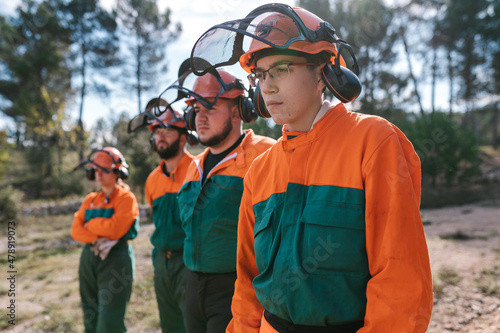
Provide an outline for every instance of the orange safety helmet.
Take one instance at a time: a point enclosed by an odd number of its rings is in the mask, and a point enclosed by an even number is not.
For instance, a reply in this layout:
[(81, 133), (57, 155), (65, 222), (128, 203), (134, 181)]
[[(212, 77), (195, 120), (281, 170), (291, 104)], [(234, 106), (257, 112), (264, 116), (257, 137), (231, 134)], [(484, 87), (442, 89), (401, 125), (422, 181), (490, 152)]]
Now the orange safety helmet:
[[(256, 53), (265, 49), (269, 49), (270, 53), (275, 54), (289, 54), (289, 50), (312, 54), (317, 54), (323, 51), (326, 51), (332, 54), (331, 62), (334, 63), (335, 56), (337, 55), (337, 48), (335, 43), (323, 40), (312, 42), (308, 40), (301, 40), (293, 42), (287, 49), (282, 49), (274, 48), (270, 45), (253, 38), (250, 47), (239, 59), (240, 64), (243, 69), (250, 73), (256, 62)], [(292, 18), (281, 13), (276, 12), (268, 16), (258, 23), (255, 33), (258, 36), (263, 36), (268, 41), (277, 45), (284, 45), (291, 37), (300, 35), (299, 29)], [(292, 8), (302, 21), (305, 26), (313, 31), (320, 29), (321, 25), (324, 21), (314, 14), (300, 7)], [(340, 57), (340, 64), (345, 67), (345, 61)]]
[[(197, 95), (205, 99), (212, 98), (223, 98), (232, 99), (245, 96), (245, 92), (244, 88), (239, 79), (227, 70), (220, 68), (217, 70), (223, 82), (231, 86), (231, 89), (221, 92), (222, 87), (215, 76), (209, 73), (206, 74), (197, 78), (194, 84), (192, 91)], [(191, 95), (190, 98), (184, 102), (192, 107), (197, 99)]]
[[(242, 68), (250, 74), (255, 66), (258, 59), (264, 56), (278, 54), (284, 55), (305, 56), (326, 53), (327, 63), (321, 70), (322, 79), (330, 92), (342, 102), (350, 102), (359, 96), (362, 86), (358, 77), (359, 67), (352, 48), (348, 43), (337, 36), (332, 25), (306, 10), (298, 7), (293, 8), (287, 5), (278, 3), (272, 3), (258, 7), (248, 14), (244, 19), (228, 21), (214, 26), (205, 32), (197, 41), (193, 47), (191, 54), (191, 68), (196, 75), (202, 75), (221, 66), (231, 65), (239, 61)], [(257, 84), (252, 94), (253, 104), (258, 114), (264, 117), (270, 117)], [(352, 64), (352, 72), (347, 66), (342, 56), (349, 56), (343, 52), (348, 51)], [(248, 51), (243, 48), (246, 44), (244, 38), (252, 38)], [(320, 59), (306, 60), (310, 62), (325, 61), (322, 55)]]
[(128, 168), (128, 165), (119, 150), (113, 147), (105, 147), (100, 150), (93, 151), (89, 157), (88, 163), (96, 166), (100, 168), (104, 171), (108, 173), (121, 167)]
[(186, 128), (182, 113), (177, 110), (173, 109), (164, 99), (160, 98), (153, 98), (147, 103), (145, 112), (153, 114), (152, 110), (155, 108), (159, 108), (165, 107), (166, 109), (160, 116), (156, 117), (148, 127), (149, 131), (152, 132), (158, 127), (161, 127), (160, 122), (167, 127), (174, 126), (172, 127)]

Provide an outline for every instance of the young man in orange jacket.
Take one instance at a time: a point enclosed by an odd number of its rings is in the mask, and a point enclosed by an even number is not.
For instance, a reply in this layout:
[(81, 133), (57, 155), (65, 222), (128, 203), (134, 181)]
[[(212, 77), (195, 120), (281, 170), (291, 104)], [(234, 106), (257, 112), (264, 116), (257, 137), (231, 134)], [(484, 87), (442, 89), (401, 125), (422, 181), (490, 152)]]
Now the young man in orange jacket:
[(152, 135), (152, 148), (162, 159), (159, 165), (148, 176), (145, 186), (146, 199), (152, 208), (153, 218), (155, 229), (151, 236), (151, 242), (154, 247), (153, 252), (154, 282), (162, 332), (175, 333), (182, 333), (186, 332), (184, 316), (184, 309), (186, 274), (187, 270), (183, 262), (183, 243), (185, 236), (180, 220), (177, 199), (177, 193), (183, 183), (188, 167), (194, 157), (186, 149), (189, 135), (181, 113), (171, 108), (167, 108), (167, 102), (160, 98), (154, 98), (148, 102), (145, 111), (154, 114), (161, 113), (153, 110), (157, 108), (166, 108), (159, 117), (151, 122), (148, 128)]
[(254, 134), (252, 130), (242, 130), (242, 119), (255, 120), (252, 103), (247, 99), (242, 83), (228, 71), (220, 70), (215, 74), (207, 74), (197, 79), (186, 103), (192, 107), (188, 113), (188, 128), (196, 129), (200, 142), (209, 148), (195, 158), (189, 168), (183, 185), (179, 192), (178, 200), (181, 220), (186, 236), (184, 243), (184, 261), (188, 269), (186, 291), (186, 308), (185, 313), (188, 333), (216, 333), (223, 332), (231, 319), (231, 304), (236, 276), (236, 241), (238, 217), (238, 210), (243, 189), (243, 179), (253, 160), (276, 142), (272, 139)]
[[(357, 97), (361, 89), (358, 77), (346, 68), (340, 53), (340, 48), (350, 51), (356, 65), (350, 46), (336, 36), (332, 26), (306, 10), (279, 4), (269, 4), (257, 8), (244, 19), (220, 24), (211, 29), (197, 41), (193, 50), (194, 71), (204, 72), (207, 63), (217, 67), (239, 60), (256, 91), (254, 101), (261, 115), (268, 115), (278, 124), (283, 124), (283, 135), (274, 146), (256, 159), (246, 175), (240, 209), (238, 231), (237, 278), (232, 305), (233, 319), (226, 332), (385, 332), (425, 332), (430, 319), (432, 306), (432, 281), (427, 247), (419, 211), (420, 197), (420, 161), (411, 144), (400, 130), (382, 118), (348, 111), (342, 103), (335, 105), (322, 99), (325, 87), (343, 102), (349, 102)], [(253, 38), (251, 43), (243, 43), (243, 36)]]

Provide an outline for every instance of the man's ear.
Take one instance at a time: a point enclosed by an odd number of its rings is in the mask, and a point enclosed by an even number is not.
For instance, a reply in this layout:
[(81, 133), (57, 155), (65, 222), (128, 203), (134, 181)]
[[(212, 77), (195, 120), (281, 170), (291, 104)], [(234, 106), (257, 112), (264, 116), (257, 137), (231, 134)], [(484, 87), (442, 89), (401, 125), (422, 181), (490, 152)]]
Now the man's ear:
[(181, 148), (182, 147), (184, 147), (186, 145), (187, 141), (187, 135), (189, 134), (185, 133), (179, 133), (180, 137), (179, 140)]
[(233, 103), (232, 107), (231, 105), (231, 111), (230, 109), (231, 115), (231, 119), (232, 121), (241, 120), (239, 113), (239, 103)]
[(319, 87), (320, 91), (324, 91), (324, 90), (326, 87), (326, 85), (324, 81), (322, 76), (322, 72), (324, 68), (327, 64), (326, 63), (320, 66), (317, 66), (317, 68), (318, 70), (314, 72), (317, 74), (318, 89)]

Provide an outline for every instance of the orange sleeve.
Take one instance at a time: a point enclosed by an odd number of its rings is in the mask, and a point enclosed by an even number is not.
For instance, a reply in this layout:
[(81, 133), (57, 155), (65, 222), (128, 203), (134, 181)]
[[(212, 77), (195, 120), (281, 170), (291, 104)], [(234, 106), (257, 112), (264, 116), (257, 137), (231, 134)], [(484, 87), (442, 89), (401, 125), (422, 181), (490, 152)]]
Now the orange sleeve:
[(153, 202), (150, 187), (151, 177), (151, 173), (150, 176), (147, 178), (145, 186), (145, 196), (147, 200), (150, 207), (153, 207)]
[(229, 333), (236, 333), (243, 332), (248, 333), (255, 332), (259, 332), (260, 324), (264, 309), (256, 297), (252, 284), (252, 280), (258, 273), (255, 260), (254, 243), (254, 225), (255, 223), (251, 197), (251, 191), (245, 178), (245, 185), (239, 212), (237, 252), (237, 279), (235, 283), (235, 291), (233, 297), (231, 306), (233, 318), (226, 330)]
[(135, 197), (132, 193), (127, 191), (124, 195), (120, 196), (118, 201), (114, 207), (114, 215), (110, 218), (93, 218), (89, 220), (85, 228), (100, 237), (106, 237), (113, 240), (119, 239), (126, 234), (139, 214), (138, 204)]
[(79, 242), (86, 243), (91, 243), (99, 237), (82, 226), (84, 225), (85, 214), (85, 211), (88, 207), (89, 199), (90, 195), (87, 196), (77, 212), (74, 214), (74, 218), (71, 231), (71, 237), (75, 240)]
[(371, 277), (367, 286), (367, 305), (364, 326), (357, 333), (378, 332), (425, 332), (429, 323), (433, 304), (432, 281), (427, 245), (419, 210), (420, 196), (420, 162), (413, 148), (406, 138), (395, 134), (390, 136), (382, 143), (364, 166), (366, 199), (366, 247)]

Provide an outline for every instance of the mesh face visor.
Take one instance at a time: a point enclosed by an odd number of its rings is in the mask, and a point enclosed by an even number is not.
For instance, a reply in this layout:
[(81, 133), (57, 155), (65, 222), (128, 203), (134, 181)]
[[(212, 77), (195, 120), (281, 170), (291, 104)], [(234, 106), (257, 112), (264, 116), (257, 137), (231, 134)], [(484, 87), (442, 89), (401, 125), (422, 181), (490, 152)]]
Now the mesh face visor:
[[(270, 47), (280, 49), (287, 49), (294, 43), (303, 41), (305, 45), (323, 41), (340, 46), (339, 49), (348, 50), (348, 56), (352, 57), (355, 64), (353, 68), (355, 72), (359, 72), (352, 48), (335, 34), (335, 29), (327, 22), (321, 22), (320, 27), (314, 31), (307, 27), (292, 7), (282, 4), (268, 4), (257, 8), (243, 19), (230, 21), (213, 26), (198, 39), (191, 52), (191, 67), (194, 74), (201, 76), (214, 69), (223, 66), (228, 66), (237, 63), (242, 55), (249, 51), (253, 43), (262, 43)], [(340, 65), (340, 60), (334, 62)]]
[(157, 121), (157, 126), (164, 128), (168, 127), (158, 118), (153, 114), (149, 112), (143, 112), (131, 119), (128, 124), (127, 131), (129, 133), (131, 133), (143, 127), (148, 127), (148, 126), (153, 124), (153, 122)]
[[(178, 79), (175, 81), (162, 92), (157, 99), (157, 103), (147, 112), (143, 112), (131, 119), (128, 124), (127, 132), (131, 133), (141, 128), (155, 124), (163, 128), (168, 128), (173, 123), (177, 121), (183, 121), (183, 119), (176, 116), (176, 114), (173, 110), (172, 106), (174, 103), (182, 101), (190, 97), (193, 97), (200, 101), (205, 107), (211, 107), (216, 103), (212, 103), (190, 90), (184, 87), (184, 85), (193, 86), (197, 77), (192, 72), (190, 66), (190, 59), (186, 59), (179, 68), (178, 75)], [(170, 109), (175, 118), (166, 125), (158, 118), (169, 109)], [(167, 103), (165, 104), (159, 102), (163, 99)]]
[[(221, 87), (219, 91), (212, 102), (199, 94), (185, 87), (193, 87), (198, 76), (195, 76), (190, 66), (190, 59), (188, 58), (181, 64), (178, 75), (179, 75), (178, 79), (162, 92), (159, 97), (165, 100), (170, 105), (178, 101), (190, 98), (195, 98), (204, 108), (211, 109), (215, 105), (222, 94), (234, 88), (234, 83), (227, 83), (223, 81), (219, 73), (214, 68), (204, 65), (208, 68), (206, 72), (212, 74), (216, 79)], [(167, 110), (165, 107), (160, 107), (154, 111), (157, 117)], [(196, 62), (200, 64), (206, 63), (203, 59), (200, 59)]]

